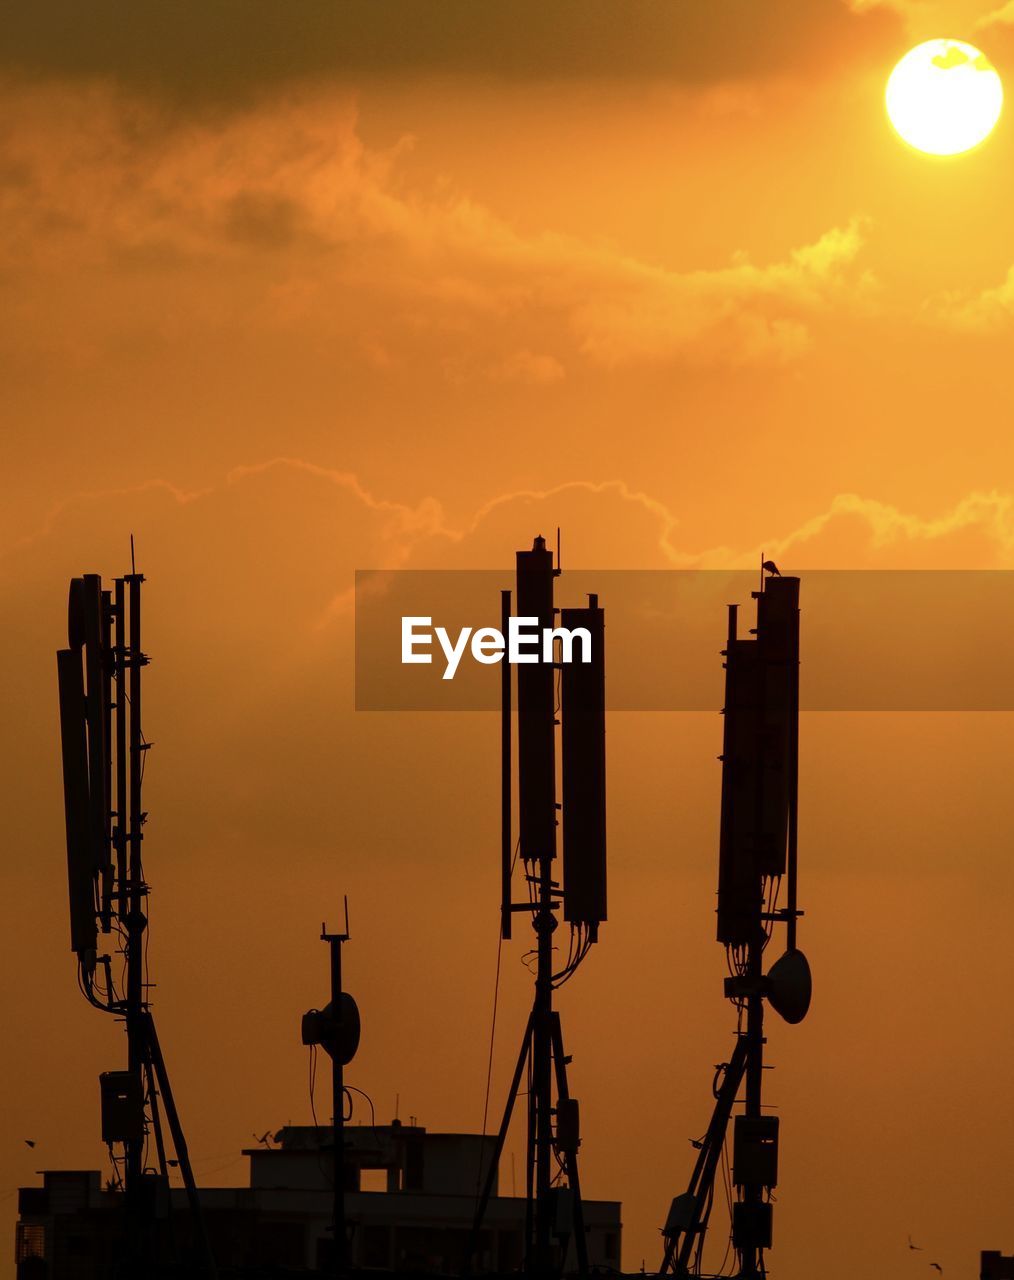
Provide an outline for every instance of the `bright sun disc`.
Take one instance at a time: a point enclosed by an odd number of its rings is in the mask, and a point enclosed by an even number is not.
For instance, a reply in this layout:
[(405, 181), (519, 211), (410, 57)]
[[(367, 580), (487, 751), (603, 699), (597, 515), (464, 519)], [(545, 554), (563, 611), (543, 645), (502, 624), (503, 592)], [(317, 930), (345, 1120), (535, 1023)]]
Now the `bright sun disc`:
[(885, 97), (887, 113), (894, 128), (904, 141), (924, 153), (941, 156), (954, 155), (968, 150), (987, 138), (999, 118), (1003, 101), (1003, 90), (999, 76), (984, 54), (970, 44), (958, 40), (934, 39), (914, 47), (896, 65), (887, 82)]

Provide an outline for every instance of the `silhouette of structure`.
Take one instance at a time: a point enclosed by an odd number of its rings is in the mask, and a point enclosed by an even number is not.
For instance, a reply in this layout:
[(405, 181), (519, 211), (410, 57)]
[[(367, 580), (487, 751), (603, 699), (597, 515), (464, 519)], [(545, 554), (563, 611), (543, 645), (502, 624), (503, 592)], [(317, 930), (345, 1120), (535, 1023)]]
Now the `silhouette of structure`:
[[(790, 1024), (803, 1020), (810, 1004), (811, 981), (808, 963), (796, 946), (797, 902), (797, 849), (799, 578), (780, 576), (772, 564), (764, 563), (768, 576), (755, 596), (758, 622), (751, 640), (737, 635), (737, 605), (729, 608), (722, 778), (717, 937), (726, 948), (730, 973), (724, 991), (738, 1012), (737, 1040), (731, 1060), (717, 1068), (713, 1089), (717, 1101), (686, 1192), (673, 1199), (664, 1230), (665, 1247), (660, 1273), (700, 1275), (717, 1174), (725, 1153), (727, 1129), (742, 1086), (746, 1085), (742, 1112), (735, 1117), (731, 1179), (737, 1196), (732, 1208), (732, 1246), (736, 1254), (738, 1277), (764, 1276), (764, 1253), (772, 1244), (772, 1190), (777, 1184), (779, 1118), (765, 1113), (762, 1097), (765, 1001)], [(785, 926), (787, 950), (765, 975), (762, 958), (776, 926)], [(785, 905), (778, 906), (783, 880), (786, 888)]]
[(980, 1280), (1014, 1280), (1014, 1256), (1007, 1256), (997, 1251), (982, 1251), (980, 1255)]
[(322, 1046), (332, 1060), (332, 1135), (333, 1149), (332, 1186), (333, 1190), (332, 1227), (334, 1244), (333, 1269), (335, 1275), (342, 1275), (348, 1266), (348, 1244), (345, 1213), (344, 1111), (346, 1098), (343, 1070), (352, 1060), (358, 1048), (360, 1036), (360, 1016), (355, 1000), (342, 988), (342, 946), (349, 938), (347, 898), (345, 904), (345, 933), (328, 933), (324, 923), (321, 928), (321, 940), (327, 942), (329, 947), (331, 989), (329, 1002), (323, 1010), (312, 1010), (304, 1014), (302, 1022), (302, 1044), (313, 1047)]
[[(587, 609), (563, 610), (565, 627), (586, 627), (595, 640), (590, 664), (539, 664), (519, 678), (519, 729), (524, 745), (520, 776), (521, 850), (531, 894), (528, 904), (511, 903), (510, 671), (505, 662), (505, 864), (503, 932), (509, 938), (512, 911), (530, 910), (540, 943), (536, 998), (523, 1052), (533, 1074), (529, 1113), (531, 1162), (525, 1196), (498, 1195), (498, 1164), (504, 1137), (430, 1133), (415, 1124), (376, 1126), (354, 1124), (343, 1071), (359, 1047), (359, 1009), (342, 985), (342, 949), (349, 936), (347, 903), (344, 933), (320, 933), (330, 949), (330, 1001), (302, 1016), (302, 1042), (331, 1056), (333, 1116), (330, 1126), (285, 1127), (244, 1153), (250, 1160), (249, 1187), (197, 1189), (148, 1000), (142, 786), (148, 744), (142, 730), (141, 588), (144, 578), (133, 570), (105, 589), (97, 574), (72, 580), (68, 647), (58, 653), (71, 931), (82, 991), (93, 1006), (126, 1022), (128, 1067), (101, 1076), (102, 1135), (109, 1148), (115, 1176), (103, 1186), (98, 1171), (45, 1171), (42, 1185), (20, 1189), (16, 1247), (18, 1280), (131, 1280), (135, 1277), (216, 1275), (216, 1264), (244, 1277), (276, 1275), (279, 1268), (342, 1275), (365, 1269), (458, 1274), (470, 1264), (488, 1272), (510, 1273), (550, 1256), (552, 1239), (573, 1241), (580, 1268), (619, 1268), (621, 1223), (617, 1201), (581, 1202), (577, 1174), (577, 1104), (569, 1097), (559, 1020), (551, 993), (585, 958), (605, 912), (603, 617), (593, 596)], [(540, 539), (532, 552), (519, 554), (519, 609), (552, 623), (553, 560)], [(555, 751), (557, 679), (565, 710), (562, 744), (565, 892), (551, 876), (556, 842)], [(573, 930), (571, 958), (559, 973), (552, 972), (552, 939), (560, 899)], [(106, 938), (123, 956), (123, 979), (102, 947)], [(554, 1155), (570, 1185), (564, 1190), (549, 1173)], [(185, 1186), (169, 1185), (174, 1166)], [(383, 1190), (366, 1185), (379, 1172)]]
[[(506, 658), (502, 663), (502, 840), (501, 935), (509, 940), (514, 912), (530, 912), (536, 937), (536, 969), (534, 1001), (508, 1093), (491, 1166), (477, 1206), (473, 1231), (473, 1256), (493, 1189), (494, 1168), (502, 1153), (521, 1084), (527, 1073), (526, 1223), (523, 1269), (530, 1274), (549, 1275), (563, 1270), (572, 1241), (579, 1273), (587, 1274), (589, 1261), (577, 1158), (580, 1139), (578, 1102), (569, 1093), (560, 1016), (553, 1006), (554, 992), (572, 976), (591, 950), (606, 911), (604, 617), (594, 594), (586, 607), (561, 610), (563, 628), (585, 628), (590, 638), (589, 662), (530, 662), (517, 665), (517, 702), (519, 835), (516, 850), (512, 834), (512, 672)], [(542, 537), (537, 537), (531, 550), (517, 552), (517, 618), (531, 619), (540, 632), (555, 627), (554, 582), (561, 571)], [(560, 689), (563, 819), (563, 883), (554, 878), (558, 817), (556, 762), (558, 681)], [(568, 961), (554, 973), (554, 939), (560, 906), (572, 931)], [(516, 851), (520, 854), (528, 896), (520, 903), (513, 901), (512, 882)], [(507, 635), (511, 613), (511, 591), (501, 592), (501, 631)], [(567, 1188), (556, 1185), (565, 1176)]]
[[(127, 1068), (100, 1075), (101, 1129), (122, 1189), (126, 1221), (123, 1274), (145, 1276), (152, 1261), (154, 1207), (169, 1185), (163, 1111), (193, 1219), (196, 1248), (193, 1265), (205, 1275), (215, 1275), (214, 1262), (202, 1231), (200, 1206), (185, 1140), (147, 996), (145, 903), (148, 893), (142, 858), (143, 829), (147, 816), (142, 806), (143, 765), (150, 746), (142, 731), (142, 672), (148, 660), (141, 647), (141, 589), (145, 578), (133, 570), (114, 581), (112, 590), (104, 589), (100, 576), (91, 574), (71, 580), (68, 611), (68, 647), (57, 652), (70, 900), (71, 947), (77, 956), (79, 985), (90, 1005), (125, 1021), (128, 1046)], [(124, 958), (123, 984), (113, 973), (112, 956), (98, 951), (100, 928)], [(153, 1138), (159, 1167), (152, 1172), (145, 1157), (149, 1140)]]
[[(496, 1141), (493, 1136), (437, 1132), (395, 1120), (388, 1124), (346, 1124), (343, 1131), (344, 1199), (348, 1237), (348, 1273), (460, 1274), (470, 1240), (476, 1193), (476, 1169), (488, 1170)], [(251, 1277), (334, 1272), (331, 1126), (287, 1126), (273, 1133), (274, 1145), (245, 1149), (249, 1173), (244, 1186), (200, 1188), (199, 1194), (207, 1231), (222, 1275)], [(122, 1233), (122, 1193), (102, 1187), (99, 1171), (45, 1172), (42, 1186), (21, 1188), (16, 1239), (17, 1280), (107, 1280), (118, 1275)], [(526, 1198), (500, 1194), (495, 1182), (477, 1252), (483, 1271), (504, 1275), (517, 1273), (523, 1259)], [(157, 1197), (153, 1222), (154, 1256), (171, 1258), (174, 1238), (182, 1255), (195, 1246), (186, 1192), (174, 1187)], [(616, 1272), (620, 1262), (620, 1205), (614, 1201), (585, 1201), (589, 1266)], [(152, 1264), (150, 1277), (191, 1277), (193, 1269)]]

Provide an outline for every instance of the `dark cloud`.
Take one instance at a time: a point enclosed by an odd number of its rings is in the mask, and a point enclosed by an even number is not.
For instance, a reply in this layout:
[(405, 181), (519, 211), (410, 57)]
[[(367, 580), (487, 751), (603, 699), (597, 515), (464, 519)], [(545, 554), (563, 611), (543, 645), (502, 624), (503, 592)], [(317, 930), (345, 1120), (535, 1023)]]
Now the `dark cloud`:
[(694, 82), (806, 72), (870, 52), (893, 48), (900, 35), (896, 16), (879, 8), (858, 17), (840, 0), (555, 0), (247, 0), (178, 0), (170, 5), (140, 5), (130, 0), (46, 0), (12, 7), (6, 15), (0, 67), (19, 74), (102, 75), (196, 100), (269, 90), (294, 79), (350, 75), (470, 74), (516, 78), (566, 76), (664, 77)]

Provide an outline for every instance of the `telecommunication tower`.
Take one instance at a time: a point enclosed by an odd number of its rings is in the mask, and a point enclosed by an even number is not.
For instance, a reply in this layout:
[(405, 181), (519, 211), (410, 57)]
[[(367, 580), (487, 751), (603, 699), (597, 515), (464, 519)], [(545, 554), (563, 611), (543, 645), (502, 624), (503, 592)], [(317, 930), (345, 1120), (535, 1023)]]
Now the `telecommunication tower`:
[[(764, 563), (772, 574), (753, 595), (757, 603), (757, 626), (748, 639), (737, 636), (737, 605), (729, 608), (723, 743), (717, 937), (726, 949), (729, 966), (724, 992), (737, 1010), (737, 1037), (731, 1060), (717, 1068), (713, 1090), (717, 1101), (686, 1192), (674, 1198), (663, 1233), (665, 1248), (660, 1274), (701, 1275), (704, 1244), (729, 1122), (738, 1102), (742, 1110), (734, 1117), (731, 1180), (736, 1195), (732, 1208), (732, 1246), (737, 1258), (736, 1276), (754, 1278), (765, 1275), (764, 1254), (772, 1245), (772, 1192), (777, 1183), (779, 1121), (762, 1104), (765, 1000), (788, 1023), (799, 1023), (811, 1004), (811, 978), (808, 963), (796, 944), (797, 908), (797, 824), (799, 675), (799, 578), (780, 576), (772, 564)], [(777, 926), (786, 928), (786, 952), (764, 973), (764, 952)], [(784, 882), (785, 902), (778, 904)]]
[[(163, 1114), (187, 1194), (197, 1253), (196, 1266), (207, 1276), (215, 1273), (187, 1148), (148, 999), (146, 944), (148, 884), (145, 879), (142, 851), (147, 814), (142, 807), (143, 770), (150, 745), (142, 730), (142, 673), (149, 660), (141, 648), (141, 592), (144, 576), (133, 571), (114, 580), (110, 591), (95, 573), (72, 579), (69, 592), (68, 647), (57, 651), (72, 948), (77, 957), (79, 986), (91, 1006), (125, 1021), (127, 1040), (127, 1067), (100, 1075), (101, 1128), (124, 1199), (126, 1214), (126, 1275), (144, 1276), (160, 1258), (154, 1230), (156, 1196), (169, 1190), (169, 1164), (162, 1124)], [(103, 935), (123, 960), (114, 973), (113, 957), (98, 950)], [(157, 1169), (149, 1160), (153, 1139)]]
[[(510, 940), (514, 913), (529, 913), (536, 937), (535, 999), (525, 1030), (494, 1151), (477, 1206), (469, 1262), (475, 1261), (481, 1228), (522, 1081), (527, 1078), (526, 1216), (524, 1266), (528, 1274), (549, 1275), (560, 1271), (572, 1241), (579, 1273), (587, 1274), (588, 1264), (578, 1167), (580, 1134), (578, 1102), (569, 1092), (560, 1016), (554, 1007), (554, 992), (575, 973), (597, 939), (606, 911), (604, 615), (594, 594), (585, 607), (556, 609), (553, 586), (560, 570), (542, 537), (537, 537), (531, 550), (517, 552), (517, 618), (532, 620), (542, 634), (556, 626), (557, 612), (563, 629), (583, 628), (591, 638), (586, 661), (537, 661), (517, 665), (518, 841), (513, 838), (512, 668), (504, 656), (501, 673), (501, 856), (502, 870), (501, 937)], [(568, 960), (556, 969), (554, 938), (561, 912), (571, 931)], [(513, 872), (520, 859), (526, 892), (522, 902), (513, 901)], [(501, 630), (506, 636), (511, 618), (511, 591), (501, 592)], [(557, 867), (557, 831), (561, 809), (563, 822), (562, 874)], [(559, 739), (561, 805), (557, 801), (557, 747)]]
[(345, 899), (345, 932), (331, 933), (322, 922), (320, 938), (329, 945), (330, 999), (323, 1009), (313, 1009), (302, 1015), (301, 1038), (304, 1046), (323, 1047), (332, 1060), (332, 1230), (334, 1243), (331, 1272), (335, 1277), (343, 1276), (347, 1272), (349, 1242), (345, 1208), (346, 1175), (345, 1170), (344, 1110), (347, 1094), (344, 1082), (344, 1067), (350, 1063), (358, 1050), (361, 1030), (360, 1014), (354, 998), (342, 988), (342, 947), (350, 938), (347, 899)]

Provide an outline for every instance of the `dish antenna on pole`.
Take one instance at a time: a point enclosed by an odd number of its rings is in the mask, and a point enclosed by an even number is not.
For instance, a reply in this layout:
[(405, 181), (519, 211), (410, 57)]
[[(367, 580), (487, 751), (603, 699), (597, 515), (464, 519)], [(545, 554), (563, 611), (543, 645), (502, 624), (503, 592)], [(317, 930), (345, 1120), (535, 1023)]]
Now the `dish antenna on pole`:
[[(762, 559), (762, 587), (752, 594), (757, 603), (757, 626), (750, 639), (738, 637), (736, 604), (729, 607), (723, 742), (717, 937), (726, 949), (729, 966), (724, 992), (737, 1009), (738, 1027), (734, 1054), (718, 1070), (714, 1085), (715, 1107), (686, 1192), (674, 1198), (663, 1230), (665, 1249), (660, 1271), (678, 1276), (700, 1275), (715, 1178), (741, 1085), (746, 1087), (742, 1111), (734, 1120), (732, 1178), (737, 1198), (732, 1207), (732, 1244), (738, 1259), (737, 1277), (759, 1278), (765, 1274), (764, 1253), (772, 1244), (772, 1192), (778, 1181), (779, 1118), (766, 1112), (762, 1099), (765, 1001), (788, 1023), (800, 1023), (809, 1009), (812, 987), (809, 965), (797, 945), (797, 828), (799, 679), (799, 578), (781, 576), (774, 565)], [(764, 953), (779, 926), (785, 929), (786, 951), (765, 974)], [(784, 881), (786, 903), (778, 905)]]

